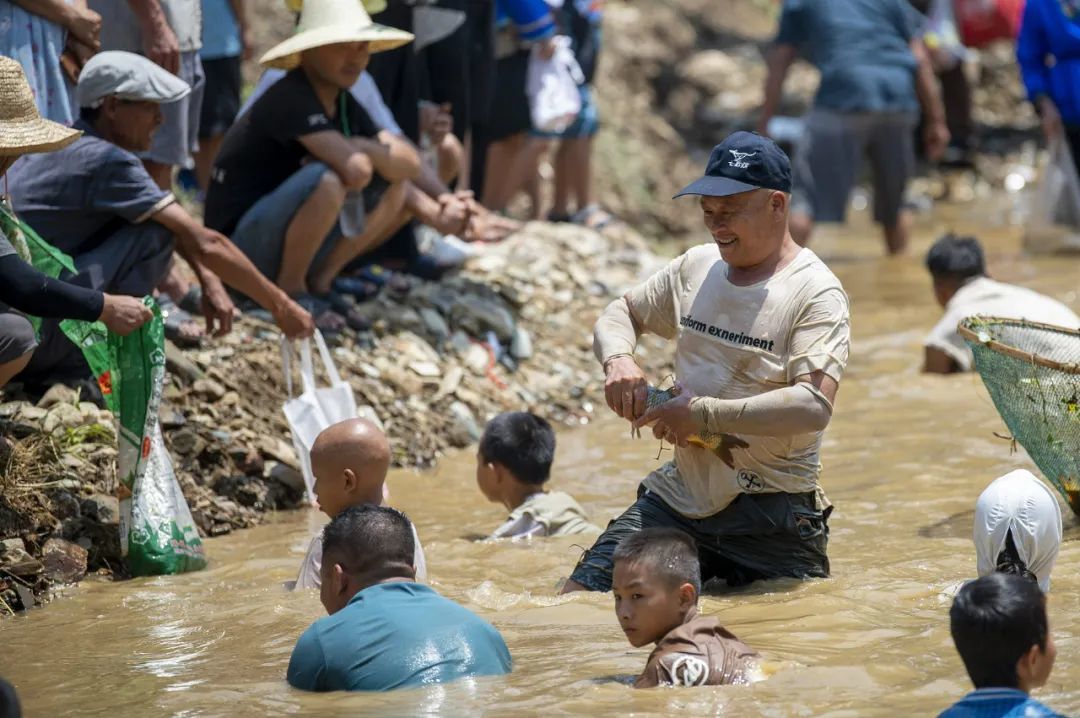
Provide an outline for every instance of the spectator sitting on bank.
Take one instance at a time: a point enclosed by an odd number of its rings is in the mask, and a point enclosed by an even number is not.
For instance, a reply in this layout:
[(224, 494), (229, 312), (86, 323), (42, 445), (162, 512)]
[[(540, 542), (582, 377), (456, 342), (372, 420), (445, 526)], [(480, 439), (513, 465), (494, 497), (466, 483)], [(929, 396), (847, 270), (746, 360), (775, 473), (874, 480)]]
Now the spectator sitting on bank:
[[(388, 107), (371, 75), (365, 70), (349, 90), (380, 132), (385, 131), (409, 144), (422, 158), (421, 172), (409, 182), (411, 186), (405, 200), (406, 217), (399, 217), (399, 227), (410, 215), (446, 234), (454, 234), (467, 241), (499, 241), (520, 227), (519, 223), (491, 212), (476, 201), (471, 192), (454, 191), (449, 187), (462, 171), (464, 151), (461, 143), (451, 131), (455, 119), (447, 108), (425, 103), (418, 109), (421, 134), (428, 136), (434, 162), (428, 161), (418, 147), (409, 140)], [(271, 87), (287, 75), (283, 69), (267, 68), (238, 114), (243, 114)]]
[[(0, 339), (0, 389), (26, 366), (37, 343), (33, 328), (28, 319), (17, 312), (58, 319), (101, 320), (114, 334), (127, 335), (150, 319), (151, 313), (139, 298), (112, 295), (45, 276), (22, 257), (15, 246), (20, 234), (28, 232), (7, 207), (6, 198), (0, 198)], [(41, 117), (36, 107), (31, 89), (18, 62), (10, 58), (0, 56), (0, 178), (21, 155), (56, 151), (76, 141), (82, 133)]]
[(996, 281), (987, 276), (983, 250), (977, 239), (947, 234), (935, 242), (926, 256), (926, 266), (933, 279), (933, 291), (936, 299), (946, 312), (925, 340), (925, 358), (923, 371), (942, 374), (973, 369), (973, 354), (957, 331), (958, 323), (968, 317), (979, 315), (1015, 319), (1025, 319), (1075, 329), (1080, 327), (1080, 318), (1063, 303), (1029, 289)]
[[(332, 519), (351, 507), (367, 504), (379, 505), (383, 502), (385, 482), (390, 460), (390, 448), (384, 433), (371, 422), (363, 419), (353, 419), (334, 424), (321, 432), (312, 446), (311, 465), (315, 480), (314, 490), (321, 510)], [(301, 566), (295, 585), (299, 589), (320, 587), (324, 552), (324, 534), (321, 532), (313, 537)], [(412, 532), (415, 551), (412, 563), (416, 578), (426, 580), (426, 562), (419, 538), (413, 525)]]
[(1056, 648), (1049, 629), (1045, 596), (1035, 583), (1019, 576), (994, 573), (967, 583), (959, 591), (950, 610), (950, 628), (955, 645), (975, 689), (961, 700), (938, 715), (942, 718), (1062, 718), (1058, 713), (1030, 697), (1030, 691), (1046, 684), (1052, 670), (1056, 655)]
[(1038, 583), (1044, 593), (1050, 590), (1050, 575), (1057, 558), (1062, 538), (1062, 521), (1060, 508), (1054, 494), (1029, 471), (1020, 468), (994, 480), (980, 495), (975, 509), (974, 540), (976, 549), (978, 576), (984, 576), (996, 572), (1020, 575)]
[(332, 520), (324, 531), (324, 561), (322, 565), (320, 598), (329, 615), (316, 621), (299, 638), (290, 660), (286, 679), (293, 687), (311, 691), (379, 691), (449, 682), (463, 677), (507, 674), (511, 669), (511, 656), (497, 630), (475, 614), (415, 580), (413, 533), (408, 517), (393, 509), (367, 504), (346, 509)]
[(478, 447), (476, 476), (479, 489), (490, 502), (503, 504), (511, 513), (489, 538), (520, 538), (569, 535), (587, 533), (599, 533), (599, 529), (588, 522), (585, 512), (567, 492), (547, 492), (543, 487), (550, 477), (550, 470), (554, 457), (556, 439), (551, 425), (541, 417), (525, 412), (506, 412), (495, 417), (486, 426)]
[(758, 654), (735, 637), (714, 618), (698, 615), (697, 602), (701, 587), (700, 563), (695, 543), (687, 534), (672, 528), (649, 528), (631, 535), (620, 542), (614, 553), (613, 593), (617, 618), (630, 644), (636, 647), (656, 643), (643, 672), (634, 683), (636, 688), (738, 684), (752, 682)]
[[(189, 91), (185, 83), (145, 58), (128, 52), (103, 52), (92, 58), (83, 69), (76, 93), (83, 114), (76, 126), (84, 135), (57, 153), (24, 157), (10, 171), (13, 208), (46, 241), (72, 257), (79, 273), (70, 281), (98, 291), (142, 297), (152, 292), (168, 271), (174, 246), (194, 269), (203, 287), (203, 306), (208, 325), (222, 335), (230, 330), (234, 308), (221, 281), (250, 295), (269, 311), (287, 337), (309, 336), (314, 329), (310, 315), (262, 276), (226, 237), (197, 223), (170, 193), (159, 188), (133, 153), (148, 146), (160, 119), (159, 103), (171, 101)], [(32, 377), (53, 379), (73, 372), (85, 376), (87, 368), (78, 349), (59, 331), (56, 321), (43, 325), (42, 342), (27, 370)]]
[(356, 0), (307, 0), (294, 35), (265, 53), (261, 63), (290, 71), (262, 95), (227, 133), (212, 172), (205, 212), (207, 225), (228, 234), (268, 278), (314, 312), (321, 329), (339, 331), (344, 323), (366, 329), (367, 321), (344, 297), (331, 291), (333, 282), (349, 264), (385, 243), (407, 196), (406, 182), (420, 174), (420, 160), (412, 146), (377, 126), (348, 91), (356, 82), (372, 54), (410, 42), (410, 34), (375, 24)]

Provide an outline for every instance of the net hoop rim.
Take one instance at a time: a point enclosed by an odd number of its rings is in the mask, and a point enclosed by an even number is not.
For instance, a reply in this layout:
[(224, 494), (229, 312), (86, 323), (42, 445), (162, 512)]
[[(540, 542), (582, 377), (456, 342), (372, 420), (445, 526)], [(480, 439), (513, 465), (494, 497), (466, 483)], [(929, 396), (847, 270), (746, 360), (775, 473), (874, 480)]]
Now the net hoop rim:
[(1024, 328), (1032, 328), (1052, 331), (1080, 339), (1080, 330), (1027, 320), (985, 316), (967, 317), (959, 323), (957, 329), (961, 337), (973, 343), (978, 344), (1003, 355), (1046, 368), (1074, 375), (1080, 375), (1080, 362), (1068, 363), (1060, 362), (1029, 352), (1025, 352), (1010, 345), (995, 340), (981, 341), (977, 334), (965, 324), (971, 319), (978, 319), (985, 322)]

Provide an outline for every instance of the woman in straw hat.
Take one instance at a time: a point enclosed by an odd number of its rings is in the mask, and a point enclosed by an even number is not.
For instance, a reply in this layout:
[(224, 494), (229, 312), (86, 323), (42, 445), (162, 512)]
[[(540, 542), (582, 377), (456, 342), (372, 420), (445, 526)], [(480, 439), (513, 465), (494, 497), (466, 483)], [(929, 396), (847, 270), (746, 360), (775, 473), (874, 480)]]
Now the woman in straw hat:
[(312, 311), (321, 329), (340, 328), (343, 318), (356, 327), (366, 320), (331, 290), (332, 281), (352, 261), (386, 241), (393, 222), (403, 207), (407, 182), (421, 171), (418, 154), (408, 143), (377, 126), (349, 91), (369, 62), (370, 55), (408, 43), (413, 37), (408, 33), (373, 23), (358, 0), (307, 0), (293, 36), (266, 52), (260, 63), (289, 72), (265, 92), (227, 133), (211, 175), (205, 210), (206, 225), (229, 236), (266, 276)]
[[(142, 326), (153, 315), (139, 298), (106, 294), (48, 277), (29, 264), (29, 242), (39, 242), (35, 234), (14, 215), (7, 200), (7, 182), (4, 178), (4, 194), (0, 199), (0, 388), (25, 367), (36, 345), (35, 333), (29, 321), (16, 310), (45, 318), (68, 318), (88, 321), (101, 320), (113, 332), (125, 335)], [(4, 175), (14, 162), (24, 154), (50, 152), (69, 145), (80, 136), (80, 132), (41, 117), (35, 105), (33, 95), (20, 64), (11, 58), (0, 56), (0, 176)]]

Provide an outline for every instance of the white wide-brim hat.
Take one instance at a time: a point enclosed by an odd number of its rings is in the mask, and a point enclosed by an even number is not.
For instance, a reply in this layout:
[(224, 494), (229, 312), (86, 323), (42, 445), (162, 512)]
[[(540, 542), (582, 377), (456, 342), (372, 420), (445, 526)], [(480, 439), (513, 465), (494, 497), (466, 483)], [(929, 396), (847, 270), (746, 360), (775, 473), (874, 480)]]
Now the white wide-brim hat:
[(267, 51), (259, 61), (263, 66), (290, 70), (300, 65), (300, 55), (303, 51), (328, 45), (358, 42), (369, 42), (372, 53), (394, 49), (412, 41), (415, 37), (410, 33), (394, 28), (374, 23), (358, 0), (304, 0), (299, 22), (292, 36)]

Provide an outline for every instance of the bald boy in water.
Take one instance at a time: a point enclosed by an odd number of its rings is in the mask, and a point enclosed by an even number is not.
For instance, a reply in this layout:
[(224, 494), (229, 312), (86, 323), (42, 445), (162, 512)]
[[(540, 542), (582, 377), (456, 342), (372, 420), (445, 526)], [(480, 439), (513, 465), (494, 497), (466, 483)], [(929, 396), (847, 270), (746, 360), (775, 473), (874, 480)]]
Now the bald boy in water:
[[(390, 463), (390, 448), (385, 435), (374, 423), (364, 419), (350, 419), (330, 426), (321, 432), (314, 443), (311, 452), (311, 466), (315, 478), (314, 491), (320, 507), (331, 519), (351, 507), (367, 504), (381, 505), (384, 497), (384, 486)], [(323, 549), (323, 533), (321, 529), (312, 539), (297, 578), (295, 588), (319, 588)], [(426, 580), (426, 564), (419, 538), (413, 525), (416, 579)]]

